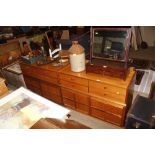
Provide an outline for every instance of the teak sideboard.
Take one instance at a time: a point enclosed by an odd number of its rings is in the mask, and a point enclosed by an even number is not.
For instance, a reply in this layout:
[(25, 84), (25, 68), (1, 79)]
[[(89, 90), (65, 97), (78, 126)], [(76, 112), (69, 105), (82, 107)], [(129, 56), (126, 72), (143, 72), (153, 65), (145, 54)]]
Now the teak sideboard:
[(120, 126), (124, 126), (124, 121), (128, 110), (132, 102), (133, 89), (135, 78), (135, 72), (133, 68), (130, 68), (129, 73), (125, 81), (121, 79), (91, 73), (87, 73), (84, 71), (79, 73), (71, 72), (70, 65), (59, 67), (55, 67), (50, 64), (42, 66), (32, 65), (21, 63), (21, 66), (26, 84), (29, 89), (49, 99), (50, 99), (59, 104), (61, 104), (67, 107), (75, 110), (92, 116), (114, 124)]
[(38, 66), (39, 65), (34, 65), (30, 64), (20, 63), (21, 68), (24, 78), (25, 83), (27, 87), (27, 88), (40, 95), (55, 102), (59, 104), (62, 104), (62, 99), (60, 86), (59, 82), (58, 71), (64, 67), (55, 67), (50, 64), (46, 65)]

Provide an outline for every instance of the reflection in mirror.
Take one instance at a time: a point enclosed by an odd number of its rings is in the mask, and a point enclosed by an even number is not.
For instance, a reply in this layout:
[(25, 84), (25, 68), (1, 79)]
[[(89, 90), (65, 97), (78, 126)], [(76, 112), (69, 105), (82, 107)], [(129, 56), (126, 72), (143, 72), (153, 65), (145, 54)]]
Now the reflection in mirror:
[(102, 58), (112, 60), (124, 61), (125, 57), (126, 39), (128, 34), (126, 29), (98, 29), (94, 29), (93, 34), (93, 43), (92, 54), (93, 58)]

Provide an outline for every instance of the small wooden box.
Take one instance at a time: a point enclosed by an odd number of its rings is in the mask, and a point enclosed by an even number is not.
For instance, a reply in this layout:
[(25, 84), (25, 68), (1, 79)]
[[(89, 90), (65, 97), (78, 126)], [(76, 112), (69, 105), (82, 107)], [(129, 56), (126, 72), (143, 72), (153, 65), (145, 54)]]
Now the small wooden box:
[(29, 58), (28, 56), (21, 56), (21, 59), (24, 63), (31, 64), (37, 63), (38, 61), (42, 61), (40, 62), (44, 61), (44, 57), (41, 55), (33, 57)]

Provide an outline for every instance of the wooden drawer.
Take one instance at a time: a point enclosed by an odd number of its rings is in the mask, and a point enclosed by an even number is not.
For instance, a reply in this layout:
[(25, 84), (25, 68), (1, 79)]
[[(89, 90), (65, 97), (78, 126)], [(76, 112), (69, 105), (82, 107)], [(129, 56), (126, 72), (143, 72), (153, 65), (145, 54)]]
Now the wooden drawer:
[(74, 83), (88, 87), (88, 80), (86, 79), (81, 78), (69, 75), (64, 74), (60, 74), (60, 79), (63, 80), (73, 83)]
[(74, 101), (74, 93), (73, 92), (68, 90), (69, 89), (61, 88), (62, 95), (63, 97)]
[(103, 97), (108, 98), (119, 101), (125, 103), (126, 95), (126, 90), (122, 88), (115, 87), (110, 85), (105, 84), (93, 81), (90, 81), (89, 84), (89, 92), (96, 95)]
[(73, 83), (68, 81), (62, 80), (60, 80), (60, 83), (61, 85), (70, 89), (78, 90), (81, 91), (88, 92), (88, 87), (81, 85)]
[(54, 94), (60, 96), (61, 96), (60, 87), (59, 86), (44, 82), (40, 82), (42, 92), (46, 94)]
[(89, 106), (79, 103), (76, 103), (76, 110), (83, 113), (88, 114), (89, 114)]
[(29, 89), (35, 93), (36, 93), (42, 96), (42, 94), (41, 90), (35, 87), (29, 87)]
[(36, 93), (40, 95), (42, 95), (39, 81), (36, 79), (29, 77), (25, 76), (24, 79), (25, 83), (27, 87), (27, 88)]
[(111, 85), (107, 85), (109, 84), (99, 82), (93, 81), (90, 80), (89, 83), (90, 92), (93, 91), (97, 93), (102, 92), (106, 92), (104, 91), (109, 92), (113, 94), (121, 95), (125, 96), (126, 94), (126, 89), (120, 88), (121, 87), (116, 87)]
[[(52, 94), (50, 95), (50, 97), (49, 96), (47, 97), (49, 99), (52, 100), (54, 102), (59, 104), (64, 104), (62, 103), (62, 99), (61, 96), (58, 96), (58, 95)], [(48, 97), (49, 97), (49, 98)]]
[(61, 94), (60, 89), (58, 86), (49, 84), (44, 82), (42, 82), (40, 83), (43, 97), (47, 98), (57, 103), (62, 104)]
[(121, 117), (117, 115), (109, 114), (100, 110), (93, 108), (91, 108), (90, 113), (91, 111), (91, 115), (97, 118), (101, 119), (105, 121), (107, 121), (114, 124), (121, 126), (122, 120), (122, 118)]
[(57, 84), (58, 82), (58, 76), (56, 72), (46, 70), (42, 69), (32, 66), (30, 66), (22, 64), (21, 67), (23, 74), (26, 75), (39, 79), (44, 81), (48, 81), (46, 82)]
[(38, 89), (40, 89), (40, 84), (38, 80), (33, 78), (24, 76), (24, 80), (25, 82), (27, 87), (29, 88), (30, 87), (34, 87)]
[(76, 93), (75, 96), (75, 101), (84, 105), (89, 105), (89, 96), (85, 95), (86, 94)]
[(123, 113), (125, 109), (126, 108), (120, 105), (114, 105), (116, 106), (108, 104), (108, 101), (103, 101), (105, 100), (101, 101), (100, 101), (94, 98), (92, 98), (90, 99), (91, 105), (91, 107), (104, 111), (108, 113), (110, 113), (118, 115), (123, 115)]
[(65, 106), (70, 108), (75, 109), (75, 102), (71, 100), (64, 98), (63, 97), (63, 102)]
[(31, 85), (26, 85), (28, 89), (35, 93), (40, 94), (38, 95), (42, 95), (41, 90), (40, 88), (37, 88)]

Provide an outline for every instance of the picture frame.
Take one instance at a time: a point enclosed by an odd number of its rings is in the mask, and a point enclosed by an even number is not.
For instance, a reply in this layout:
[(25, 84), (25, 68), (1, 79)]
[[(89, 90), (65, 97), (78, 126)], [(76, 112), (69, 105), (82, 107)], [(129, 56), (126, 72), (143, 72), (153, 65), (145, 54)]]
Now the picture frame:
[(30, 128), (38, 121), (42, 118), (54, 118), (61, 119), (63, 120), (70, 111), (70, 110), (63, 107), (45, 98), (38, 95), (23, 87), (21, 87), (8, 95), (4, 97), (0, 100), (0, 128), (5, 128), (26, 129)]

